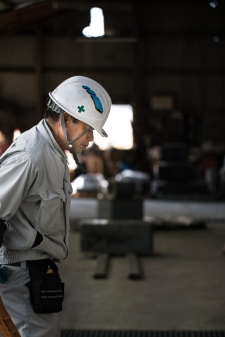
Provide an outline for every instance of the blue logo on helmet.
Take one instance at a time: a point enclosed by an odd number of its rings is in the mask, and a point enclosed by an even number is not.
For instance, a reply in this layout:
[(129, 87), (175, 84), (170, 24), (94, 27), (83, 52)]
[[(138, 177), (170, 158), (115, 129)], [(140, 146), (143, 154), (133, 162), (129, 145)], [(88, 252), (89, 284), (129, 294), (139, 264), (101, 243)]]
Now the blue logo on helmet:
[(104, 110), (103, 109), (102, 103), (101, 102), (99, 98), (100, 97), (97, 97), (96, 93), (87, 86), (83, 85), (82, 87), (89, 93), (94, 103), (96, 110), (100, 112), (101, 113), (103, 113)]

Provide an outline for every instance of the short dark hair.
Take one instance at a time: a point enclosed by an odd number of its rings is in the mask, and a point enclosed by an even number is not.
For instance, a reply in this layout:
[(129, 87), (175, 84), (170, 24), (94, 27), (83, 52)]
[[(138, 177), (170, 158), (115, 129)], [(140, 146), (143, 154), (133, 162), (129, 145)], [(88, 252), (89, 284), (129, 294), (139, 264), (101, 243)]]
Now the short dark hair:
[(57, 122), (59, 120), (60, 116), (60, 114), (52, 110), (51, 108), (47, 107), (46, 111), (45, 109), (44, 117), (45, 119), (50, 118), (52, 121)]
[[(47, 119), (45, 118), (50, 118), (53, 122), (57, 122), (58, 121), (60, 117), (60, 113), (58, 113), (54, 111), (49, 107), (47, 107), (47, 109), (45, 111), (44, 118)], [(74, 124), (76, 124), (80, 122), (79, 120), (72, 116), (71, 115)]]

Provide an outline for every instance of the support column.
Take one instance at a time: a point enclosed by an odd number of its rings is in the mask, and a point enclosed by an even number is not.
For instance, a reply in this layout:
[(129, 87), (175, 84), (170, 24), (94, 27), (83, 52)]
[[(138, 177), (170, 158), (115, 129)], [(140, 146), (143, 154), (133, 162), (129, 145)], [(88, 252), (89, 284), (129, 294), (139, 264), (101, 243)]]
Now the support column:
[(36, 28), (36, 36), (35, 57), (35, 78), (36, 108), (36, 121), (34, 122), (38, 123), (43, 117), (43, 101), (42, 103), (43, 97), (43, 76), (42, 47), (42, 32), (40, 28)]

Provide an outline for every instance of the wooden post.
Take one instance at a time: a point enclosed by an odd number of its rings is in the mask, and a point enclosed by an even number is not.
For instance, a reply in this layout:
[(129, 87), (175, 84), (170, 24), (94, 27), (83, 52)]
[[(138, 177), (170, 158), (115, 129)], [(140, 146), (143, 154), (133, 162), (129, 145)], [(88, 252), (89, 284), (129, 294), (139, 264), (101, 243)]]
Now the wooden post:
[(100, 254), (98, 257), (97, 261), (96, 270), (95, 268), (94, 278), (98, 279), (100, 278), (102, 279), (107, 277), (108, 268), (109, 262), (109, 254)]
[(21, 336), (13, 322), (2, 301), (1, 296), (0, 299), (0, 333), (1, 333), (3, 337), (21, 337)]
[(127, 255), (129, 265), (129, 269), (128, 278), (132, 280), (140, 280), (142, 277), (141, 269), (140, 264), (140, 262), (137, 255), (135, 253), (131, 253)]
[(35, 76), (35, 80), (36, 84), (35, 88), (36, 94), (36, 123), (38, 123), (43, 117), (43, 113), (42, 109), (43, 107), (42, 100), (43, 96), (42, 94), (43, 78), (42, 59), (42, 33), (40, 28), (36, 28), (36, 39), (35, 58), (35, 70), (36, 68)]

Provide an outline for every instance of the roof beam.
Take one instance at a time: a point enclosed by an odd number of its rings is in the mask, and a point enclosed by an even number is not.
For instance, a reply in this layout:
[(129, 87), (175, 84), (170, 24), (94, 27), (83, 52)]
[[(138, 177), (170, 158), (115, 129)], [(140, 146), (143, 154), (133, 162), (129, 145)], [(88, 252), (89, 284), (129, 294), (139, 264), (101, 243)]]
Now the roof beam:
[(9, 13), (5, 14), (0, 17), (0, 35), (4, 35), (10, 33), (16, 33), (28, 29), (33, 28), (37, 25), (49, 19), (58, 15), (66, 14), (71, 12), (71, 9), (61, 9), (57, 7), (57, 1), (49, 0), (45, 0), (47, 1), (34, 2), (29, 5), (25, 6), (21, 6), (15, 7), (15, 9)]
[(108, 8), (116, 8), (122, 10), (131, 10), (130, 2), (121, 2), (117, 0), (112, 4), (108, 3), (103, 0), (98, 0), (98, 3), (94, 0), (50, 0), (28, 1), (23, 3), (19, 5), (13, 6), (13, 2), (10, 0), (0, 0), (0, 2), (7, 4), (12, 10), (0, 16), (0, 36), (2, 35), (16, 33), (29, 29), (37, 28), (35, 27), (49, 19), (65, 14), (69, 14), (73, 11), (78, 11), (83, 10), (91, 6), (96, 5)]
[(7, 6), (9, 9), (12, 9), (16, 6), (12, 1), (8, 0), (1, 0), (0, 2)]

